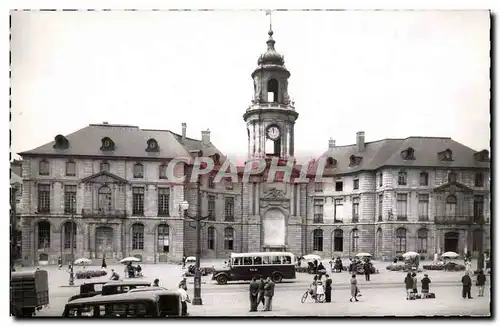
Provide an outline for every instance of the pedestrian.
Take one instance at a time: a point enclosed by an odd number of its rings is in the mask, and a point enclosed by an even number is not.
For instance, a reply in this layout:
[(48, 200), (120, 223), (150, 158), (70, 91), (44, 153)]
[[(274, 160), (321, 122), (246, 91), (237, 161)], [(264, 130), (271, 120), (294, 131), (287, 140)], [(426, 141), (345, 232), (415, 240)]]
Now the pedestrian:
[(314, 259), (313, 263), (314, 267), (314, 274), (318, 274), (318, 260)]
[(406, 299), (409, 300), (411, 297), (412, 299), (413, 287), (413, 279), (411, 275), (411, 273), (407, 273), (407, 274), (404, 280), (405, 286), (406, 291), (407, 295)]
[(428, 274), (424, 274), (424, 278), (421, 280), (422, 286), (422, 296), (423, 298), (427, 298), (429, 293), (430, 288), (429, 286), (431, 282), (431, 281), (428, 276)]
[(370, 265), (369, 261), (367, 261), (366, 263), (365, 261), (364, 267), (363, 265), (364, 269), (365, 279), (366, 281), (370, 281), (371, 266)]
[(472, 282), (468, 272), (466, 271), (464, 276), (463, 276), (461, 280), (462, 284), (462, 297), (465, 299), (467, 297), (470, 299), (472, 299), (471, 292), (471, 288)]
[(483, 297), (484, 295), (484, 291), (486, 279), (486, 277), (482, 269), (480, 269), (478, 274), (477, 277), (476, 284), (478, 288), (478, 295), (479, 297)]
[(264, 295), (265, 289), (264, 291), (265, 286), (265, 282), (263, 278), (264, 277), (261, 277), (259, 282), (259, 291), (257, 301), (257, 308), (261, 302), (264, 307), (265, 307), (265, 300)]
[(320, 274), (316, 282), (316, 298), (315, 302), (318, 302), (318, 297), (326, 295), (325, 294), (322, 278), (322, 274)]
[(157, 278), (155, 279), (154, 279), (153, 283), (153, 287), (159, 287), (159, 279)]
[(313, 279), (313, 281), (310, 287), (312, 291), (311, 296), (317, 301), (316, 297), (317, 291), (317, 287), (318, 277), (316, 274)]
[(180, 281), (179, 286), (180, 287), (182, 287), (185, 291), (189, 290), (187, 288), (187, 280), (185, 277)]
[(62, 259), (60, 256), (58, 259), (58, 269), (60, 270), (61, 269), (63, 265), (62, 263)]
[(265, 307), (264, 311), (271, 311), (272, 309), (272, 300), (274, 295), (274, 291), (275, 285), (273, 281), (268, 277), (264, 288)]
[(187, 257), (183, 256), (182, 261), (182, 269), (185, 269), (186, 265), (186, 258)]
[(187, 303), (188, 303), (192, 302), (190, 300), (187, 292), (182, 285), (183, 284), (179, 284), (179, 287), (178, 292), (180, 293), (181, 301), (182, 308), (181, 313), (182, 316), (186, 316), (188, 315), (187, 310)]
[(105, 262), (105, 257), (103, 257), (101, 265), (101, 269), (106, 269), (107, 267), (106, 260)]
[(349, 301), (352, 302), (353, 297), (356, 302), (360, 301), (357, 298), (358, 292), (359, 292), (357, 284), (356, 275), (354, 272), (350, 281), (351, 286), (350, 287), (351, 293), (351, 297)]
[(259, 288), (260, 286), (255, 277), (253, 277), (250, 283), (249, 289), (250, 303), (250, 312), (258, 311), (257, 310), (257, 303), (259, 291)]
[(110, 280), (115, 280), (113, 281), (119, 280), (119, 276), (117, 272), (113, 269), (111, 270), (112, 274), (110, 278)]
[(325, 277), (326, 277), (325, 284), (325, 300), (327, 303), (331, 302), (332, 283), (332, 280), (330, 279), (328, 274), (326, 274)]
[(467, 260), (465, 264), (466, 268), (466, 272), (467, 270), (470, 274), (472, 266), (471, 261), (468, 257)]
[(412, 276), (413, 280), (413, 293), (416, 294), (418, 293), (418, 283), (417, 276), (415, 272), (413, 272), (411, 276)]

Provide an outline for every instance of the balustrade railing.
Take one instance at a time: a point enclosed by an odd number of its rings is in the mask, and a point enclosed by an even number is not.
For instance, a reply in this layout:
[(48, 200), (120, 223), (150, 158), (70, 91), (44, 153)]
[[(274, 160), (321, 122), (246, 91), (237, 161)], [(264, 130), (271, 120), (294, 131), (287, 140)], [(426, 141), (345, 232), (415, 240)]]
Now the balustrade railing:
[(120, 210), (114, 209), (114, 210), (92, 209), (82, 209), (82, 217), (101, 218), (125, 218), (126, 216), (126, 211), (124, 210)]

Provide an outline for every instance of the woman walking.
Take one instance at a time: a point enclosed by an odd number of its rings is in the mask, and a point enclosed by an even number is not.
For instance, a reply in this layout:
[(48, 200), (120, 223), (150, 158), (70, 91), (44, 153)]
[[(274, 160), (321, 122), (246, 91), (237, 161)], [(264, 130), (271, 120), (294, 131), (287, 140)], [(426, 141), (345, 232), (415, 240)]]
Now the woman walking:
[(322, 278), (322, 276), (321, 274), (318, 278), (318, 280), (316, 282), (316, 300), (314, 301), (318, 302), (318, 296), (324, 296), (325, 292), (324, 291), (323, 282), (321, 278)]
[(349, 301), (350, 301), (351, 303), (354, 297), (355, 302), (358, 302), (357, 296), (359, 291), (358, 289), (356, 277), (356, 274), (352, 274), (352, 277), (350, 281), (351, 287), (351, 297)]
[(418, 293), (418, 290), (417, 285), (418, 285), (416, 273), (414, 272), (412, 273), (413, 283), (413, 293), (416, 294)]
[(404, 280), (406, 292), (407, 295), (406, 298), (408, 301), (411, 297), (413, 292), (413, 279), (411, 275), (411, 273), (407, 273), (407, 275)]

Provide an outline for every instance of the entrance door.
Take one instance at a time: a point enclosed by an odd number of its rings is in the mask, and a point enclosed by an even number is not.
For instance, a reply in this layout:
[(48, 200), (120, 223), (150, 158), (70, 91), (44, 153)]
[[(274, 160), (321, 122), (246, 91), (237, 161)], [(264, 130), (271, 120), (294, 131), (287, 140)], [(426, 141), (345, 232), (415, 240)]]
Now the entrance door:
[(105, 226), (101, 226), (96, 228), (95, 236), (96, 236), (95, 240), (96, 242), (95, 244), (96, 258), (102, 258), (105, 254), (105, 257), (112, 258), (113, 254), (113, 228)]
[(457, 232), (449, 232), (445, 233), (444, 248), (444, 252), (451, 251), (458, 253), (459, 233)]

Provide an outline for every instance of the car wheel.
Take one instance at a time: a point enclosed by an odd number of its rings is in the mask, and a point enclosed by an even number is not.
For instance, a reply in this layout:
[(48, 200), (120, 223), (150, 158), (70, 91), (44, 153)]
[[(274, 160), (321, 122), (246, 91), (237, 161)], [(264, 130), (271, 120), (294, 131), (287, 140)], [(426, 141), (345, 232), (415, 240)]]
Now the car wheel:
[(274, 273), (272, 276), (272, 278), (273, 282), (278, 283), (280, 283), (282, 280), (282, 275), (279, 273)]
[(218, 275), (216, 279), (218, 284), (223, 285), (227, 284), (227, 282), (228, 280), (226, 275)]

